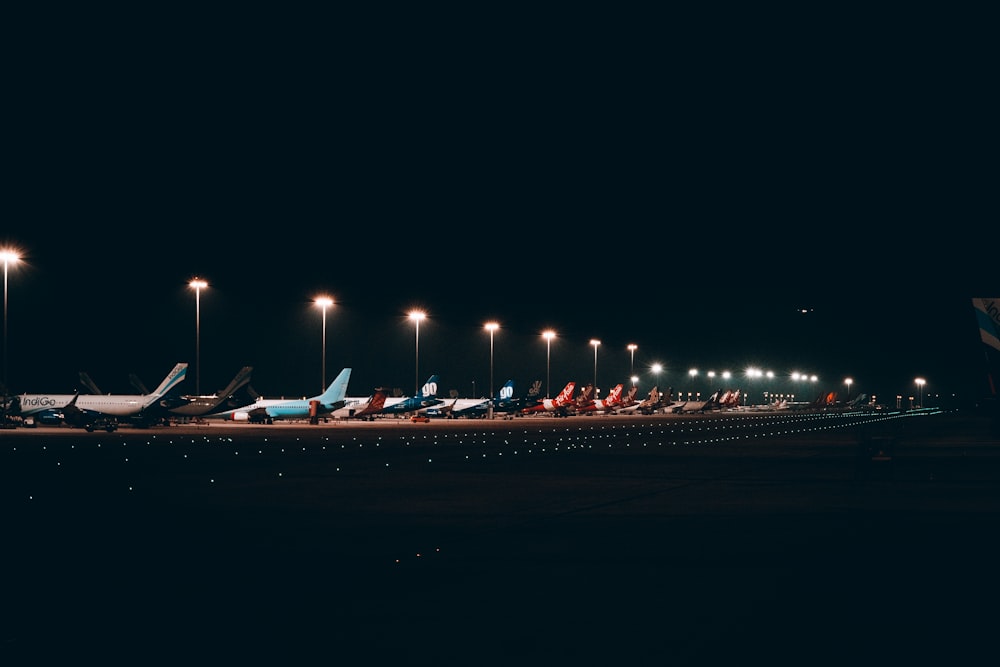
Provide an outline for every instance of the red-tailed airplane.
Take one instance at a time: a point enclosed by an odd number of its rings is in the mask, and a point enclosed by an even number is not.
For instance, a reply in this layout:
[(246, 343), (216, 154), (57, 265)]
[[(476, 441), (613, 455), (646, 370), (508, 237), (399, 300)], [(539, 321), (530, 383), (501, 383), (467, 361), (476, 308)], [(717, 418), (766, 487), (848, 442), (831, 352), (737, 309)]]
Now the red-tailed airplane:
[(567, 416), (573, 408), (573, 400), (572, 398), (576, 383), (571, 380), (555, 398), (547, 398), (543, 399), (536, 404), (522, 409), (522, 414), (554, 413), (557, 416)]
[(608, 396), (603, 399), (592, 399), (583, 404), (579, 404), (576, 408), (577, 414), (587, 414), (599, 412), (603, 413), (608, 412), (621, 403), (621, 396), (623, 388), (623, 384), (619, 383), (609, 392)]
[(620, 410), (625, 409), (637, 404), (638, 402), (636, 398), (638, 387), (633, 385), (625, 395), (621, 399), (619, 403), (613, 407), (612, 412), (616, 413)]

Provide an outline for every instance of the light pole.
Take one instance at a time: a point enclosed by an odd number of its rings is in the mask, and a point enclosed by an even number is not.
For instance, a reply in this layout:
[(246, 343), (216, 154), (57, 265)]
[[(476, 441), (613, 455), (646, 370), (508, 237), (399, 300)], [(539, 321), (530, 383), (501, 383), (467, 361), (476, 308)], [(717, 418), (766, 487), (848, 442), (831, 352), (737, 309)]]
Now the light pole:
[(495, 322), (489, 322), (485, 324), (485, 329), (490, 333), (490, 386), (488, 408), (487, 413), (487, 419), (493, 419), (493, 406), (494, 384), (493, 367), (494, 345), (494, 331), (499, 328), (499, 324)]
[(917, 377), (915, 381), (919, 388), (919, 406), (922, 410), (923, 406), (922, 393), (923, 387), (926, 381), (924, 378)]
[(546, 398), (550, 398), (550, 357), (551, 341), (557, 334), (551, 330), (545, 330), (542, 335), (546, 340), (547, 345), (546, 382)]
[(637, 344), (630, 344), (626, 347), (630, 352), (630, 375), (632, 378), (632, 383), (634, 387), (636, 382), (634, 374), (634, 354), (637, 348)]
[(195, 367), (196, 389), (196, 395), (200, 395), (200, 291), (208, 286), (207, 282), (197, 277), (190, 281), (189, 286), (195, 290), (196, 294), (196, 360)]
[(415, 339), (415, 391), (413, 395), (416, 396), (419, 394), (419, 327), (420, 321), (424, 319), (427, 315), (422, 311), (414, 310), (409, 313), (409, 319), (415, 322), (415, 330), (416, 334)]
[(326, 388), (325, 376), (326, 364), (326, 317), (327, 309), (334, 304), (332, 299), (326, 296), (320, 296), (315, 299), (316, 305), (320, 307), (322, 311), (322, 343), (321, 366), (321, 385), (320, 392), (322, 393)]
[(844, 382), (847, 387), (847, 401), (845, 402), (849, 402), (851, 396), (850, 391), (851, 384), (853, 383), (853, 379), (851, 378), (845, 378)]
[(598, 392), (597, 387), (597, 351), (600, 341), (596, 339), (591, 339), (590, 344), (594, 346), (594, 379), (593, 383), (594, 395), (596, 397)]
[(663, 390), (660, 386), (660, 374), (664, 367), (659, 363), (654, 363), (651, 367), (651, 369), (654, 374), (656, 378), (656, 387), (658, 392), (660, 396), (663, 396)]
[(0, 253), (4, 266), (4, 292), (3, 315), (3, 377), (4, 391), (5, 397), (8, 390), (8, 343), (7, 338), (8, 288), (8, 269), (10, 264), (15, 264), (19, 261), (20, 257), (17, 252), (10, 250), (2, 250)]

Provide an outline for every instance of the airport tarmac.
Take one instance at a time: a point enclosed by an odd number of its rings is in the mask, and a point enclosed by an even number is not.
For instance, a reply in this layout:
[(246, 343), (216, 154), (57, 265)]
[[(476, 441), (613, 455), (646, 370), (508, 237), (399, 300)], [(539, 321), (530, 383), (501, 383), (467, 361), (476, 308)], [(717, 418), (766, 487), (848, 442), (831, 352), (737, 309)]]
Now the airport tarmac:
[(0, 432), (7, 584), (2, 640), (5, 654), (19, 660), (94, 659), (106, 662), (247, 661), (290, 664), (391, 662), (395, 664), (711, 664), (751, 659), (798, 664), (980, 659), (995, 626), (1000, 516), (1000, 443), (985, 419), (962, 412), (901, 415), (731, 415), (550, 418), (260, 425), (218, 423), (90, 433), (53, 427)]

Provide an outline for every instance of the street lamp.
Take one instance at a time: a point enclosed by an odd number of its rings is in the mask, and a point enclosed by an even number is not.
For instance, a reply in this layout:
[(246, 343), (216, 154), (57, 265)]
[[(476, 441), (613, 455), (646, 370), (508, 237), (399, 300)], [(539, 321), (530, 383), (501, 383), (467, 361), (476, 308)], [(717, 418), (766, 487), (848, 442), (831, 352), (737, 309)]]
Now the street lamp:
[(654, 374), (656, 378), (656, 387), (658, 392), (663, 396), (663, 389), (660, 385), (660, 374), (664, 367), (659, 363), (654, 363), (651, 367), (651, 369)]
[(499, 324), (495, 322), (489, 322), (485, 324), (485, 329), (490, 333), (490, 388), (487, 415), (487, 419), (493, 419), (493, 396), (494, 388), (493, 367), (494, 345), (494, 331), (499, 328)]
[(4, 393), (6, 397), (8, 383), (7, 322), (8, 302), (7, 298), (8, 292), (8, 269), (10, 264), (16, 264), (20, 259), (19, 254), (12, 250), (0, 250), (0, 257), (3, 261), (4, 267), (4, 293), (3, 316), (3, 375)]
[(922, 410), (923, 406), (922, 393), (923, 387), (926, 381), (924, 378), (919, 378), (919, 377), (915, 379), (915, 382), (918, 386), (920, 390), (919, 397), (919, 406)]
[(547, 330), (542, 333), (542, 336), (546, 339), (547, 345), (547, 361), (546, 366), (547, 370), (546, 375), (546, 398), (550, 398), (550, 353), (551, 341), (557, 334), (551, 330)]
[(208, 286), (207, 282), (196, 277), (190, 281), (189, 286), (195, 290), (196, 294), (196, 360), (195, 367), (196, 389), (196, 395), (200, 395), (200, 291)]
[(637, 348), (637, 344), (630, 344), (626, 347), (630, 352), (631, 356), (630, 363), (630, 375), (632, 379), (633, 386), (637, 383), (634, 374), (634, 353)]
[(846, 384), (847, 388), (847, 402), (849, 402), (851, 396), (850, 391), (851, 384), (853, 383), (853, 379), (851, 378), (845, 378), (844, 383)]
[(327, 310), (335, 302), (330, 298), (326, 296), (320, 296), (315, 299), (316, 305), (320, 307), (322, 311), (322, 344), (321, 367), (321, 394), (326, 388), (325, 376), (326, 364), (326, 316)]
[(594, 393), (595, 397), (597, 394), (597, 349), (600, 344), (600, 341), (596, 339), (591, 339), (590, 344), (594, 346), (594, 379), (593, 383)]
[(416, 329), (415, 346), (415, 391), (413, 395), (416, 396), (419, 394), (419, 327), (420, 321), (424, 319), (426, 315), (423, 311), (413, 310), (408, 315), (410, 320), (414, 321)]

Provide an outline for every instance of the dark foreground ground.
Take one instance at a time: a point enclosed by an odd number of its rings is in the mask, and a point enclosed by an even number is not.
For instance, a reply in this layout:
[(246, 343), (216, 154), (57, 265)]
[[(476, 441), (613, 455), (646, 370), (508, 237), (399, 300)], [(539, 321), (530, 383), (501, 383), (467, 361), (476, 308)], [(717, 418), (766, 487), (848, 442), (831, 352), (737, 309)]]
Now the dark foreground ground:
[(3, 664), (191, 662), (285, 664), (729, 664), (735, 661), (806, 664), (992, 661), (1000, 596), (1000, 444), (987, 421), (974, 415), (951, 413), (889, 418), (792, 416), (587, 418), (360, 425), (212, 425), (94, 433), (62, 429), (0, 432), (3, 512), (4, 613), (0, 637)]

